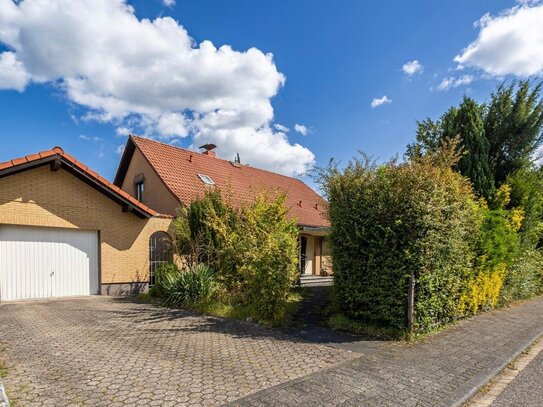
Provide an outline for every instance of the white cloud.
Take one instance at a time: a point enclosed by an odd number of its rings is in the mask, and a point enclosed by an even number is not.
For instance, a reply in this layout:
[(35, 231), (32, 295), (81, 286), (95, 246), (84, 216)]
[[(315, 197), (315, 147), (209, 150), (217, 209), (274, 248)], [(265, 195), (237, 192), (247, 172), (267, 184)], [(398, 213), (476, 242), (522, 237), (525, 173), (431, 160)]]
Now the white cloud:
[(117, 127), (115, 131), (118, 136), (127, 136), (132, 133), (131, 132), (129, 128), (123, 126)]
[(287, 127), (283, 125), (278, 123), (274, 123), (273, 127), (277, 130), (281, 132), (286, 133), (290, 131), (291, 130)]
[(439, 85), (437, 86), (437, 90), (442, 91), (444, 91), (464, 85), (470, 84), (474, 79), (475, 78), (471, 75), (463, 75), (458, 78), (453, 77), (443, 78), (443, 79)]
[(165, 138), (172, 143), (189, 134), (195, 143), (212, 142), (219, 145), (218, 154), (227, 157), (234, 150), (244, 157), (245, 162), (288, 174), (305, 172), (314, 162), (314, 154), (303, 146), (290, 143), (284, 133), (273, 128), (274, 110), (270, 102), (285, 82), (285, 76), (277, 70), (271, 55), (254, 48), (239, 52), (226, 45), (217, 48), (209, 40), (196, 44), (184, 28), (171, 18), (137, 19), (134, 8), (122, 0), (26, 0), (22, 1), (0, 0), (0, 40), (10, 51), (0, 54), (0, 88), (23, 90), (30, 83), (55, 85), (61, 89), (69, 100), (85, 108), (84, 119), (114, 124), (118, 134), (126, 134), (129, 129), (147, 136)]
[[(242, 161), (256, 167), (270, 168), (281, 168), (283, 173), (292, 174), (300, 174), (307, 171), (307, 163), (313, 162), (314, 156), (312, 152), (299, 144), (290, 144), (285, 134), (281, 132), (275, 133), (268, 124), (255, 131), (252, 127), (238, 128), (217, 128), (212, 115), (208, 115), (198, 123), (199, 132), (194, 138), (195, 146), (210, 142), (218, 145), (223, 157), (234, 157), (236, 153), (240, 154)], [(252, 154), (253, 151), (262, 151), (266, 154)]]
[(539, 2), (523, 1), (518, 5), (497, 16), (486, 14), (475, 25), (480, 29), (477, 39), (470, 44), (458, 55), (454, 59), (459, 65), (478, 68), (493, 76), (514, 75), (524, 77), (532, 75), (539, 75), (543, 73), (543, 5)]
[(13, 89), (22, 92), (28, 83), (29, 78), (23, 67), (21, 61), (17, 59), (16, 53), (7, 51), (0, 53), (0, 89)]
[(101, 142), (104, 141), (100, 138), (95, 136), (94, 137), (90, 137), (83, 134), (82, 134), (78, 137), (81, 139), (87, 141)]
[(175, 0), (163, 0), (163, 4), (167, 7), (171, 7), (175, 6), (176, 2)]
[(294, 130), (299, 133), (305, 136), (309, 133), (309, 129), (304, 125), (296, 124), (294, 126)]
[(168, 138), (176, 137), (186, 137), (188, 133), (185, 122), (185, 117), (180, 113), (165, 112), (160, 118), (157, 125), (157, 130), (161, 136)]
[(115, 150), (116, 154), (121, 155), (123, 154), (125, 148), (125, 144), (121, 144), (123, 145), (118, 145), (116, 149)]
[(402, 66), (402, 70), (406, 75), (411, 76), (416, 74), (419, 73), (419, 74), (423, 72), (423, 67), (419, 62), (418, 60), (414, 60), (408, 62)]
[(392, 103), (392, 100), (390, 99), (385, 95), (383, 97), (379, 98), (374, 98), (371, 103), (371, 107), (374, 108), (378, 107), (385, 104), (389, 104)]

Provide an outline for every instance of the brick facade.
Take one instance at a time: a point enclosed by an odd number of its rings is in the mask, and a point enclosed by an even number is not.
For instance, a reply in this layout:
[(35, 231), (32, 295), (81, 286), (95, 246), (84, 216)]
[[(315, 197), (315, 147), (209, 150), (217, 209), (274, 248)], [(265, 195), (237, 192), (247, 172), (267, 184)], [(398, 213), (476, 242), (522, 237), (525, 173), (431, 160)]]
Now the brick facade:
[(149, 238), (156, 231), (169, 231), (172, 222), (172, 218), (159, 216), (143, 219), (132, 213), (122, 211), (121, 206), (63, 169), (53, 172), (46, 165), (15, 174), (0, 179), (0, 224), (88, 229), (98, 231), (100, 240), (100, 280), (102, 294), (123, 294), (130, 292), (143, 290), (147, 287), (149, 264)]
[(174, 216), (181, 202), (167, 189), (165, 185), (143, 155), (139, 149), (135, 149), (123, 182), (120, 188), (136, 197), (135, 189), (135, 185), (134, 181), (137, 176), (143, 175), (144, 181), (144, 193), (142, 202), (160, 213), (167, 214)]

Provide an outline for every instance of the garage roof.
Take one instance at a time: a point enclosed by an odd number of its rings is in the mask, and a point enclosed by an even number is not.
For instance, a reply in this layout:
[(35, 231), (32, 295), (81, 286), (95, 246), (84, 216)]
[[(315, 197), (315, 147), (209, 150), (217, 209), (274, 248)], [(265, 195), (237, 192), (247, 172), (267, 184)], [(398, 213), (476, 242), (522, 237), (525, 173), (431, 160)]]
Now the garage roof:
[(127, 193), (83, 164), (67, 153), (60, 147), (54, 147), (53, 149), (0, 163), (0, 178), (36, 167), (48, 164), (51, 166), (51, 170), (55, 171), (61, 167), (76, 176), (89, 185), (110, 198), (122, 206), (123, 211), (130, 211), (141, 217), (150, 217), (158, 215), (155, 211), (137, 200)]

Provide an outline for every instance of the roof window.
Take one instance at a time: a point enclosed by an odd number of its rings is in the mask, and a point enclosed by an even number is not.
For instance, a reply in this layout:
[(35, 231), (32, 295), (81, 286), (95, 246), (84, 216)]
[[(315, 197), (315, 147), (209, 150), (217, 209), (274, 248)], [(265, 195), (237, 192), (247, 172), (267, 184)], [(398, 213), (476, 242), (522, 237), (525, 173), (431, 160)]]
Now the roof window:
[(214, 185), (215, 183), (210, 177), (204, 174), (198, 174), (199, 178), (207, 185)]

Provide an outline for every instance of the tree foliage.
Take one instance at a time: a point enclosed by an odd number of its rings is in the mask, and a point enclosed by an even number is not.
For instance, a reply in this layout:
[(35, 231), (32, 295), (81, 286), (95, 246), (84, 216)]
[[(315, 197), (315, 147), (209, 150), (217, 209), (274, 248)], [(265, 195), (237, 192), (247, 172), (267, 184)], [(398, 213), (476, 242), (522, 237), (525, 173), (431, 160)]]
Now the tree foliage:
[(485, 134), (489, 142), (489, 160), (496, 183), (501, 184), (512, 174), (516, 171), (527, 166), (534, 159), (534, 154), (542, 143), (543, 133), (543, 99), (541, 99), (541, 83), (532, 87), (530, 81), (513, 82), (509, 85), (503, 84), (491, 95), (490, 101), (484, 112), (484, 122)]
[(477, 104), (473, 99), (465, 97), (463, 101), (458, 109), (453, 110), (454, 114), (449, 114), (442, 120), (442, 124), (444, 131), (443, 135), (447, 140), (459, 134), (461, 140), (460, 147), (465, 153), (460, 159), (456, 167), (459, 172), (470, 179), (476, 192), (479, 196), (490, 197), (494, 189), (494, 180), (490, 170), (489, 159), (489, 144), (484, 132), (484, 125), (482, 117), (482, 107)]
[(488, 199), (492, 197), (494, 186), (498, 187), (506, 181), (507, 177), (528, 166), (534, 161), (537, 150), (543, 142), (543, 100), (541, 96), (541, 84), (533, 85), (529, 80), (500, 85), (491, 95), (488, 103), (480, 105), (466, 96), (459, 107), (452, 107), (436, 121), (429, 119), (417, 123), (416, 141), (408, 146), (406, 156), (412, 158), (435, 152), (444, 139), (459, 135), (462, 141), (459, 146), (465, 155), (458, 164), (458, 170), (470, 179), (479, 195)]

